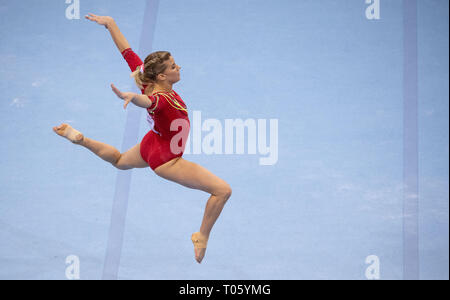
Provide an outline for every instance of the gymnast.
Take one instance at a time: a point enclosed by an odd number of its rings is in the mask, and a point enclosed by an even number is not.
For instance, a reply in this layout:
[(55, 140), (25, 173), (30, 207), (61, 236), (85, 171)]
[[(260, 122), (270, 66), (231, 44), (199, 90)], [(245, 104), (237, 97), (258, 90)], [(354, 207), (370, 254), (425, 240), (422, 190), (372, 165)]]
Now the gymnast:
[[(138, 87), (141, 89), (142, 95), (130, 92), (122, 92), (111, 83), (112, 90), (124, 103), (124, 109), (131, 102), (135, 105), (146, 109), (148, 113), (147, 117), (152, 126), (151, 130), (143, 137), (142, 141), (122, 154), (115, 147), (87, 137), (79, 131), (64, 123), (58, 126), (52, 127), (55, 133), (69, 140), (74, 144), (83, 146), (118, 169), (125, 170), (150, 167), (158, 176), (177, 183), (189, 188), (201, 190), (210, 194), (199, 231), (192, 234), (191, 239), (194, 246), (195, 259), (199, 264), (204, 257), (211, 230), (232, 192), (229, 184), (205, 168), (182, 157), (189, 132), (190, 124), (186, 105), (179, 95), (171, 87), (180, 80), (180, 67), (176, 63), (170, 52), (164, 51), (157, 51), (148, 55), (143, 62), (133, 51), (112, 17), (89, 14), (85, 18), (107, 28), (116, 46), (128, 64)], [(179, 126), (171, 126), (175, 123)]]

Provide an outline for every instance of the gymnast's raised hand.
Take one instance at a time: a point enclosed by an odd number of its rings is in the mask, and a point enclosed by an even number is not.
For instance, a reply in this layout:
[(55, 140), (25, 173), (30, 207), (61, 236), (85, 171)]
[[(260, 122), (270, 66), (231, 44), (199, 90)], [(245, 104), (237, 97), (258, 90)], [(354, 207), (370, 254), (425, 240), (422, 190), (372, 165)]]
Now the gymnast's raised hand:
[(85, 18), (91, 21), (93, 21), (99, 24), (99, 25), (103, 25), (107, 28), (110, 23), (114, 21), (112, 17), (108, 16), (100, 16), (90, 13), (89, 14), (85, 16)]
[[(121, 53), (126, 49), (130, 48), (130, 46), (128, 42), (121, 32), (120, 31), (115, 21), (112, 17), (108, 16), (100, 16), (90, 13), (84, 17), (89, 20), (97, 23), (97, 24), (105, 26), (109, 31), (114, 42)], [(136, 70), (131, 70), (134, 71)]]

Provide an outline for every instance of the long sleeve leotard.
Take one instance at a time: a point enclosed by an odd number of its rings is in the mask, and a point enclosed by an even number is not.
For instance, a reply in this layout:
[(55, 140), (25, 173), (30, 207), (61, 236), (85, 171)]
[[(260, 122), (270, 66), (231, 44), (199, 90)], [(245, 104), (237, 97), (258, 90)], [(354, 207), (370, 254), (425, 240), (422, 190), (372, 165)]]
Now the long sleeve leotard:
[[(149, 116), (153, 122), (153, 128), (143, 138), (140, 145), (140, 152), (142, 157), (149, 165), (153, 170), (174, 158), (181, 157), (183, 154), (190, 129), (190, 123), (186, 104), (173, 89), (172, 92), (156, 92), (148, 96), (152, 104), (147, 110)], [(143, 62), (135, 52), (130, 48), (123, 50), (122, 54), (129, 66), (133, 73)], [(141, 91), (144, 95), (146, 86)]]

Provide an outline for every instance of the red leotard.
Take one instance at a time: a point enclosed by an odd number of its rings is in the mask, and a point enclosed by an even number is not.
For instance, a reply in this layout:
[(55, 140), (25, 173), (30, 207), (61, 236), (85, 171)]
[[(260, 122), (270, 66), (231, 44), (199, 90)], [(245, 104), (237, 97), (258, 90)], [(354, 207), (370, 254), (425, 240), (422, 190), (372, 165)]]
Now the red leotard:
[[(190, 129), (190, 122), (188, 117), (187, 108), (180, 96), (174, 90), (169, 93), (156, 92), (149, 97), (153, 104), (147, 110), (150, 116), (154, 121), (154, 128), (147, 133), (142, 140), (140, 146), (140, 152), (143, 159), (148, 163), (152, 170), (177, 157), (182, 157)], [(129, 66), (131, 71), (135, 71), (142, 63), (141, 59), (130, 48), (123, 50), (122, 54)], [(175, 109), (177, 106), (186, 109), (184, 110)], [(145, 86), (141, 91), (144, 95)], [(170, 129), (172, 123), (173, 130)], [(172, 142), (172, 150), (171, 147), (171, 140)]]

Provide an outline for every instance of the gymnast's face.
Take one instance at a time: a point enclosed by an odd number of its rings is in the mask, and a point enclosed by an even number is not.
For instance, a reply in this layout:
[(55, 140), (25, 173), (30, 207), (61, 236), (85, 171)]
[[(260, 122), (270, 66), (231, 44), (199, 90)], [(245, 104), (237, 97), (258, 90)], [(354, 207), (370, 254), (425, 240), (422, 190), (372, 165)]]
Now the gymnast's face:
[(167, 67), (164, 73), (162, 74), (166, 75), (165, 78), (168, 82), (173, 83), (171, 84), (178, 82), (180, 79), (180, 71), (181, 67), (176, 64), (175, 61), (171, 55), (169, 59), (170, 60), (165, 61), (165, 63)]

